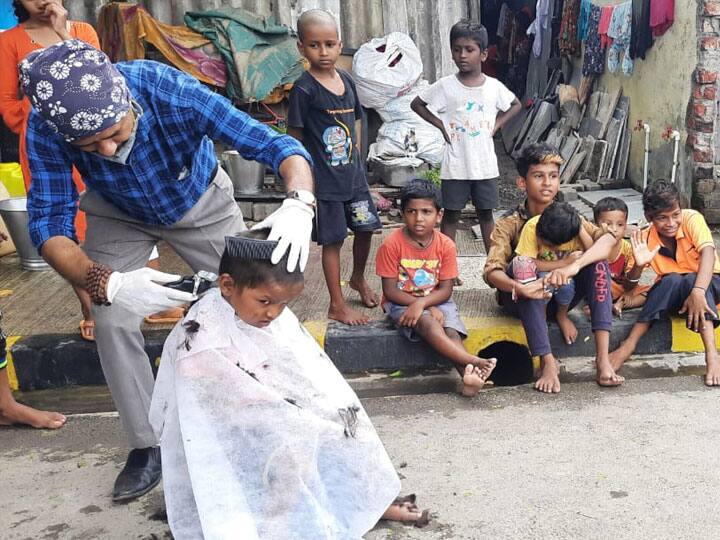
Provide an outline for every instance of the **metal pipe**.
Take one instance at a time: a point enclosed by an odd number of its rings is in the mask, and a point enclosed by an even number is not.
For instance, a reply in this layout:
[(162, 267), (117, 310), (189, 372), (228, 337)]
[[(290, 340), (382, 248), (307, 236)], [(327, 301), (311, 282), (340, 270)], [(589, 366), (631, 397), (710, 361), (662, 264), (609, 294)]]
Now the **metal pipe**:
[(680, 133), (676, 130), (672, 130), (670, 138), (674, 141), (673, 160), (671, 175), (671, 183), (675, 182), (677, 168), (679, 164), (678, 158), (680, 139)]
[(647, 123), (643, 123), (643, 129), (645, 133), (644, 163), (643, 176), (643, 192), (647, 186), (648, 180), (648, 168), (650, 149), (649, 145), (650, 143), (650, 125)]

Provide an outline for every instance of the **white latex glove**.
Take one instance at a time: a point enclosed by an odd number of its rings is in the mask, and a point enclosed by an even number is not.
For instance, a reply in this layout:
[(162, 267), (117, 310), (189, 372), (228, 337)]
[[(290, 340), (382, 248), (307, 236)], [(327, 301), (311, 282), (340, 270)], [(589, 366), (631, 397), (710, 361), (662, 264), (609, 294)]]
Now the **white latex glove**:
[(273, 252), (271, 258), (271, 264), (277, 264), (289, 248), (287, 267), (288, 272), (293, 272), (298, 265), (301, 272), (305, 270), (308, 259), (314, 212), (310, 206), (296, 199), (285, 199), (280, 208), (274, 212), (264, 220), (253, 227), (252, 230), (267, 228), (272, 229), (267, 240), (279, 240), (278, 245)]
[(179, 280), (181, 276), (161, 272), (147, 267), (125, 273), (113, 272), (108, 279), (106, 295), (109, 302), (120, 306), (142, 317), (171, 308), (178, 307), (197, 299), (193, 294), (166, 288), (162, 284), (168, 283)]

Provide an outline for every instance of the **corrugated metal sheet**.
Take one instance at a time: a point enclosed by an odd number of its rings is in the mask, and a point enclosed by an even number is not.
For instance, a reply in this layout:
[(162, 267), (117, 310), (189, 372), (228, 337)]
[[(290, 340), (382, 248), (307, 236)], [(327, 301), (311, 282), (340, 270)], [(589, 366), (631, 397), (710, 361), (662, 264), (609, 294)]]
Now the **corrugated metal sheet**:
[[(185, 11), (202, 11), (224, 6), (240, 7), (261, 15), (274, 14), (280, 22), (294, 28), (296, 19), (302, 11), (313, 8), (327, 9), (336, 15), (341, 22), (341, 33), (345, 47), (356, 48), (369, 39), (395, 31), (401, 31), (409, 34), (417, 44), (423, 59), (425, 77), (432, 81), (453, 71), (454, 67), (451, 59), (448, 41), (449, 29), (459, 19), (465, 17), (478, 17), (480, 0), (250, 0), (144, 0), (143, 4), (153, 16), (164, 22), (182, 24)], [(98, 10), (108, 0), (64, 0), (72, 19), (87, 21), (95, 25)]]

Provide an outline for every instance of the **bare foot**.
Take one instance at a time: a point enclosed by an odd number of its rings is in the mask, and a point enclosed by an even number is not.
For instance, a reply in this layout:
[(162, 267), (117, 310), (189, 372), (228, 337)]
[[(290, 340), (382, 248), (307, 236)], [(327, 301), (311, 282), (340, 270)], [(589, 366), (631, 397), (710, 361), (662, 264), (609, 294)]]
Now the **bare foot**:
[(622, 385), (625, 380), (625, 378), (615, 373), (615, 372), (609, 365), (605, 368), (598, 368), (596, 376), (596, 381), (599, 386), (606, 387), (614, 387)]
[(63, 426), (66, 421), (66, 417), (60, 413), (39, 410), (23, 405), (13, 401), (11, 405), (3, 409), (3, 411), (0, 415), (0, 425), (24, 424), (39, 429), (57, 429)]
[(566, 314), (562, 314), (558, 313), (556, 319), (564, 338), (566, 344), (570, 345), (574, 343), (578, 336), (578, 332), (573, 322), (569, 318)]
[(545, 393), (559, 393), (560, 389), (559, 372), (559, 368), (555, 359), (552, 359), (544, 362), (544, 363), (541, 375), (534, 385), (534, 388)]
[(720, 386), (720, 362), (717, 360), (706, 360), (707, 364), (707, 372), (705, 378), (705, 384), (708, 386)]
[(330, 306), (328, 313), (329, 318), (340, 322), (344, 324), (355, 326), (358, 325), (365, 325), (369, 323), (370, 318), (356, 310), (350, 308), (346, 305), (336, 308)]
[(618, 348), (613, 351), (609, 353), (609, 359), (612, 369), (616, 372), (621, 368), (624, 363), (628, 360), (634, 351), (634, 349), (626, 342), (628, 341), (623, 341)]
[(350, 288), (360, 293), (361, 301), (366, 307), (371, 308), (379, 306), (380, 298), (370, 287), (364, 277), (359, 280), (351, 279), (349, 283)]
[(395, 500), (382, 516), (382, 519), (407, 523), (413, 523), (418, 527), (422, 527), (428, 524), (429, 520), (429, 514), (428, 510), (420, 511), (415, 502), (415, 495), (411, 494), (406, 496), (396, 498)]
[(465, 368), (462, 379), (463, 383), (461, 394), (466, 397), (474, 397), (482, 388), (495, 367), (497, 362), (495, 358), (481, 360), (475, 364), (468, 364)]

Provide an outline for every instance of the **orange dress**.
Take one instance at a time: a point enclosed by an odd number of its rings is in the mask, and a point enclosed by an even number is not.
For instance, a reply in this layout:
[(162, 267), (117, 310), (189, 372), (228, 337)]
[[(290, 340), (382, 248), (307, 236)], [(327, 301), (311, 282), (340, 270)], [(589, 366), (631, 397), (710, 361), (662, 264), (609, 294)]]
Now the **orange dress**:
[[(41, 49), (42, 46), (32, 41), (30, 35), (25, 31), (23, 23), (11, 29), (0, 33), (0, 107), (0, 112), (4, 122), (10, 130), (19, 135), (19, 150), (20, 162), (23, 173), (26, 190), (30, 188), (31, 178), (26, 149), (25, 138), (27, 120), (31, 110), (31, 105), (28, 98), (21, 95), (19, 87), (18, 63), (34, 50)], [(70, 34), (75, 38), (80, 39), (100, 50), (99, 40), (97, 34), (92, 26), (83, 22), (71, 22)], [(84, 213), (78, 211), (75, 223), (77, 236), (80, 241), (84, 240), (86, 226)], [(79, 172), (73, 167), (73, 179), (79, 194), (85, 187)]]

